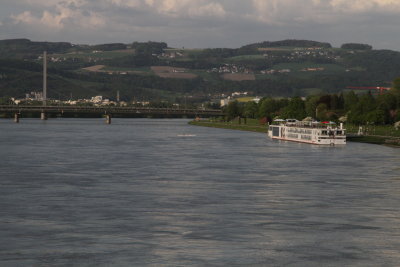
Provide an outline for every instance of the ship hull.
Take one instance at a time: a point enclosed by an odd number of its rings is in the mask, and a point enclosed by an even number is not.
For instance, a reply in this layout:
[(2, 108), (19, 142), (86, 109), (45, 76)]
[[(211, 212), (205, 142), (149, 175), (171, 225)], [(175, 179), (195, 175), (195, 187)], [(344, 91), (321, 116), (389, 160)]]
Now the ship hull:
[(346, 145), (346, 140), (339, 140), (335, 139), (331, 140), (330, 139), (322, 141), (323, 142), (314, 141), (310, 141), (298, 139), (292, 139), (284, 138), (272, 137), (273, 140), (287, 141), (294, 142), (311, 144), (318, 145), (336, 146), (337, 145)]

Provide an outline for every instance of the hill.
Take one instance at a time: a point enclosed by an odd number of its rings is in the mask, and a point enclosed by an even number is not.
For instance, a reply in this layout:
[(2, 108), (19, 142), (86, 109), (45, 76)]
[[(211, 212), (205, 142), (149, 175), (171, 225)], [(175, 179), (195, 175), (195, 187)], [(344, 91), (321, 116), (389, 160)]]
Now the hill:
[(205, 49), (175, 49), (162, 42), (135, 42), (130, 44), (116, 43), (96, 45), (78, 45), (62, 42), (34, 42), (27, 39), (0, 40), (0, 97), (8, 96), (21, 97), (32, 91), (39, 91), (41, 87), (42, 60), (41, 55), (44, 50), (48, 51), (49, 59), (49, 95), (54, 98), (87, 97), (98, 95), (114, 98), (118, 90), (123, 100), (146, 100), (153, 99), (180, 102), (187, 101), (187, 95), (194, 102), (208, 101), (222, 94), (229, 94), (236, 91), (245, 91), (252, 95), (286, 97), (297, 95), (303, 96), (317, 92), (326, 92), (333, 93), (345, 90), (347, 86), (390, 86), (390, 82), (400, 75), (400, 52), (388, 50), (374, 50), (370, 45), (346, 43), (340, 48), (334, 48), (328, 43), (304, 40), (286, 40), (274, 42), (263, 42), (251, 44), (235, 49), (227, 48)]
[(332, 48), (331, 44), (327, 43), (320, 42), (307, 40), (303, 40), (287, 39), (289, 40), (276, 41), (272, 42), (268, 41), (260, 42), (261, 43), (250, 44), (242, 47), (242, 49), (252, 49), (267, 48), (286, 47), (307, 48), (312, 48), (316, 47), (323, 48)]

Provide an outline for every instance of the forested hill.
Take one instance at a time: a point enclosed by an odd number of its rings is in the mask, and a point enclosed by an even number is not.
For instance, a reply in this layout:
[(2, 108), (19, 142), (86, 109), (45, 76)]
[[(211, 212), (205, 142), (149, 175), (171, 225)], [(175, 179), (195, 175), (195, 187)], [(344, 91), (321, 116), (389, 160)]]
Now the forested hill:
[(289, 40), (275, 41), (274, 42), (266, 41), (247, 45), (242, 47), (243, 49), (254, 48), (263, 48), (282, 47), (294, 47), (309, 48), (313, 47), (328, 48), (332, 48), (331, 44), (327, 43), (314, 41), (306, 40), (301, 40), (287, 39)]
[(11, 39), (7, 40), (0, 40), (0, 58), (15, 57), (20, 58), (27, 57), (41, 53), (44, 51), (48, 51), (50, 53), (62, 53), (67, 51), (72, 48), (72, 44), (65, 42), (34, 42), (27, 39)]
[(163, 42), (134, 42), (126, 44), (119, 42), (95, 45), (77, 45), (65, 42), (37, 42), (26, 39), (0, 40), (0, 97), (22, 97), (26, 93), (40, 90), (42, 81), (42, 51), (48, 51), (49, 93), (52, 98), (86, 97), (101, 95), (112, 99), (119, 90), (122, 99), (129, 101), (134, 100), (149, 100), (188, 101), (201, 102), (219, 98), (224, 94), (241, 91), (253, 96), (289, 97), (323, 93), (336, 93), (346, 90), (350, 86), (379, 86), (390, 87), (393, 80), (400, 76), (400, 52), (388, 50), (375, 50), (368, 44), (347, 43), (335, 48), (328, 43), (305, 40), (285, 40), (272, 42), (268, 41), (246, 45), (235, 49), (230, 48), (196, 49), (172, 48)]

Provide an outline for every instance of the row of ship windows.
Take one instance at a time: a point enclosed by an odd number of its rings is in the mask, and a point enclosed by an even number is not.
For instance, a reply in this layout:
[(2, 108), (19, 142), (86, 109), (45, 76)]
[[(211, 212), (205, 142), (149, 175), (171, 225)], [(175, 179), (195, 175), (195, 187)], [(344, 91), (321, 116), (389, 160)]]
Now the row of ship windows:
[(340, 135), (344, 135), (344, 131), (339, 130), (337, 131), (332, 130), (330, 131), (323, 131), (322, 130), (321, 135), (335, 135), (333, 134)]
[[(312, 136), (310, 135), (301, 135), (300, 138), (304, 140), (312, 140)], [(288, 138), (298, 139), (298, 134), (288, 134), (288, 136), (287, 134)]]
[[(300, 138), (304, 140), (312, 140), (312, 136), (310, 135), (300, 135)], [(297, 139), (299, 138), (298, 134), (288, 134), (287, 136), (288, 138)], [(319, 137), (319, 139), (331, 139), (331, 137)], [(342, 137), (336, 137), (336, 139), (345, 139), (346, 137), (344, 136)]]
[(307, 134), (312, 134), (312, 130), (304, 129), (294, 129), (290, 128), (286, 130), (290, 133), (294, 133)]
[[(305, 134), (312, 134), (312, 130), (302, 129), (292, 129), (290, 128), (286, 130), (288, 131), (286, 132), (290, 133)], [(320, 132), (320, 135), (344, 135), (344, 131), (339, 130), (337, 131), (331, 130), (329, 131), (325, 130)]]

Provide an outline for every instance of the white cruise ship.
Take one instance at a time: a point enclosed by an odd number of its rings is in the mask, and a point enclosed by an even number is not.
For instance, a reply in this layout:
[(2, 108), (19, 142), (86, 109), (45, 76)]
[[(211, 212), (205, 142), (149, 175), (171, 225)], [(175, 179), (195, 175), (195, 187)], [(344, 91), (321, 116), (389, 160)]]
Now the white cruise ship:
[(337, 145), (346, 145), (346, 139), (345, 130), (342, 123), (339, 127), (333, 122), (307, 122), (299, 121), (292, 119), (286, 120), (275, 120), (273, 125), (269, 125), (268, 136), (274, 139), (299, 142), (320, 145), (328, 145), (332, 146)]

